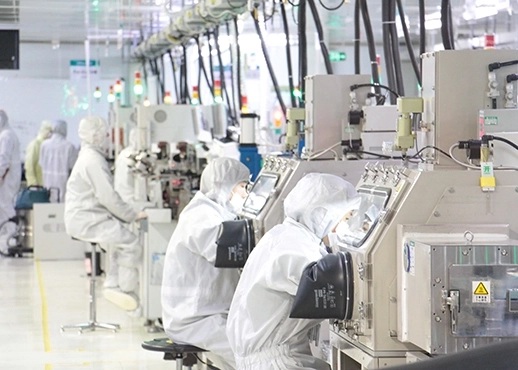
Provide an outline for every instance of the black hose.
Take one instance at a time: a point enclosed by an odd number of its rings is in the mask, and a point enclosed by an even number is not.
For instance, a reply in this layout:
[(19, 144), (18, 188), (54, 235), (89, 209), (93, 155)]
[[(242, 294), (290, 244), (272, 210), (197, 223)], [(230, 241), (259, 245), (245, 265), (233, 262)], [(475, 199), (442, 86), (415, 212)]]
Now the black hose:
[(164, 85), (160, 75), (160, 72), (158, 67), (158, 63), (156, 59), (153, 60), (153, 61), (156, 74), (160, 89), (161, 94), (161, 98), (160, 101), (163, 100), (164, 94), (165, 93), (164, 89)]
[(176, 72), (176, 66), (172, 55), (170, 50), (169, 49), (168, 53), (171, 62), (172, 72), (173, 82), (176, 99), (177, 102), (181, 101), (180, 100), (179, 92), (178, 88), (178, 84)]
[(414, 52), (407, 25), (405, 19), (405, 15), (403, 7), (401, 0), (396, 0), (397, 2), (398, 10), (400, 18), (402, 25), (405, 41), (414, 72), (420, 88), (421, 86), (421, 81), (420, 70)]
[[(419, 0), (419, 34), (420, 44), (419, 42), (420, 50), (420, 56), (426, 52), (426, 30), (425, 23), (426, 19), (425, 16), (425, 0)], [(421, 71), (423, 71), (422, 70), (422, 66), (421, 67)], [(423, 73), (421, 72), (421, 77)]]
[(242, 102), (241, 79), (241, 57), (239, 41), (239, 33), (237, 19), (237, 15), (235, 18), (234, 16), (235, 38), (236, 49), (237, 59), (237, 66), (236, 64), (237, 72), (237, 80), (236, 85), (238, 98), (239, 110), (241, 113), (242, 109)]
[(397, 32), (396, 21), (396, 0), (389, 0), (390, 6), (389, 12), (390, 18), (391, 39), (392, 45), (392, 52), (394, 60), (394, 66), (396, 81), (397, 90), (400, 95), (405, 96), (402, 69), (399, 46), (399, 40)]
[(315, 4), (314, 0), (307, 0), (311, 11), (316, 28), (320, 46), (327, 74), (333, 74), (333, 72), (328, 50), (326, 45), (324, 41), (324, 34), (323, 29), (319, 15), (318, 10)]
[(360, 63), (360, 2), (363, 0), (355, 0), (354, 15), (354, 62), (355, 74), (361, 74)]
[(450, 43), (453, 51), (455, 48), (454, 36), (453, 27), (453, 23), (452, 12), (451, 3), (452, 2), (448, 1), (448, 9), (447, 7), (448, 13), (447, 12), (448, 18), (448, 31), (450, 39)]
[[(214, 97), (214, 90), (209, 79), (205, 66), (202, 54), (201, 45), (199, 41), (199, 38), (196, 38), (198, 47), (198, 57), (201, 68), (207, 85), (213, 97)], [(200, 98), (201, 96), (201, 86), (198, 86), (199, 90)], [(200, 105), (201, 103), (201, 98), (200, 100)]]
[(209, 31), (207, 33), (208, 44), (209, 52), (209, 64), (211, 80), (212, 91), (212, 95), (215, 96), (214, 89), (214, 80), (215, 82), (214, 75), (214, 71), (212, 55), (212, 47), (210, 43), (211, 38), (210, 34), (211, 35)]
[(353, 91), (359, 88), (363, 87), (367, 87), (382, 88), (388, 91), (394, 95), (396, 97), (400, 97), (400, 95), (395, 91), (389, 87), (385, 85), (381, 84), (367, 83), (363, 84), (355, 84), (350, 86), (350, 91)]
[[(260, 39), (263, 53), (266, 64), (278, 99), (280, 105), (283, 112), (284, 116), (286, 116), (286, 107), (282, 97), (281, 91), (270, 60), (266, 44), (260, 28), (259, 21), (254, 18), (254, 23), (256, 31)], [(251, 16), (254, 17), (253, 11)], [(303, 1), (305, 0), (300, 0)]]
[(298, 25), (299, 47), (299, 88), (301, 95), (299, 99), (299, 107), (305, 107), (305, 78), (307, 75), (307, 64), (308, 60), (307, 51), (306, 26), (306, 0), (299, 0), (298, 13)]
[(517, 150), (518, 150), (518, 145), (511, 141), (505, 138), (496, 136), (488, 135), (484, 135), (482, 138), (483, 142), (485, 140), (494, 140), (502, 142), (507, 144)]
[[(387, 82), (390, 89), (397, 90), (395, 79), (394, 66), (394, 61), (392, 57), (392, 45), (391, 40), (389, 10), (390, 4), (390, 0), (386, 0), (382, 2), (382, 21), (383, 47), (385, 59), (385, 65), (387, 78)], [(391, 104), (395, 104), (396, 102), (395, 98), (392, 95), (390, 98)]]
[(195, 40), (198, 52), (198, 77), (197, 81), (198, 95), (198, 102), (201, 106), (203, 104), (202, 100), (201, 91), (201, 81), (203, 70), (202, 72), (203, 61), (199, 56), (201, 55), (200, 50), (201, 50), (197, 36), (193, 39)]
[[(379, 77), (377, 58), (376, 54), (374, 37), (371, 23), (368, 10), (367, 0), (361, 0), (361, 10), (364, 23), (365, 31), (368, 44), (369, 53), (371, 64), (372, 77), (374, 85), (379, 85), (380, 80)], [(375, 89), (376, 94), (381, 94), (380, 86), (376, 86)]]
[(449, 0), (441, 0), (441, 33), (443, 45), (445, 50), (452, 50), (453, 46), (451, 42), (450, 28), (449, 23), (450, 14), (449, 9)]
[(220, 82), (222, 91), (225, 96), (228, 113), (229, 116), (234, 123), (236, 123), (236, 118), (234, 114), (226, 85), (224, 70), (224, 66), (222, 61), (221, 52), (219, 45), (219, 26), (214, 29), (214, 36), (216, 48), (218, 62), (219, 66), (220, 78)]
[(182, 45), (183, 55), (183, 65), (184, 71), (183, 69), (184, 77), (184, 83), (183, 87), (184, 91), (184, 99), (183, 103), (186, 104), (190, 104), (191, 102), (190, 95), (188, 87), (188, 79), (187, 60), (187, 56), (186, 49), (185, 45)]
[(293, 71), (291, 57), (291, 49), (289, 39), (289, 27), (284, 3), (282, 1), (280, 4), (281, 14), (285, 36), (286, 36), (286, 54), (288, 75), (288, 79), (290, 94), (291, 104), (292, 108), (297, 106), (296, 99), (294, 95), (294, 90)]
[[(238, 111), (237, 113), (236, 104), (236, 95), (234, 81), (234, 59), (233, 55), (232, 46), (230, 42), (229, 43), (230, 65), (230, 75), (231, 89), (232, 103), (232, 107), (234, 114), (235, 117), (237, 117)], [(229, 22), (227, 22), (226, 25), (226, 32), (229, 39), (230, 41), (230, 35)]]

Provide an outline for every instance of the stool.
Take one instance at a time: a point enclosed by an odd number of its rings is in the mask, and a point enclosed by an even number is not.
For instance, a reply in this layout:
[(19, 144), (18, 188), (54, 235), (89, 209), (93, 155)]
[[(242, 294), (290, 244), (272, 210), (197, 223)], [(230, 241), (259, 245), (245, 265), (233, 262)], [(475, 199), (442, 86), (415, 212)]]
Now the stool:
[(167, 338), (161, 338), (157, 339), (154, 339), (150, 341), (144, 341), (141, 346), (147, 350), (160, 352), (164, 352), (164, 360), (176, 360), (176, 370), (182, 370), (183, 365), (189, 369), (192, 369), (192, 366), (197, 363), (197, 354), (208, 351), (195, 346), (187, 344), (178, 344)]
[[(120, 325), (116, 324), (102, 323), (96, 321), (96, 263), (97, 265), (96, 256), (97, 243), (91, 242), (92, 250), (91, 266), (90, 283), (90, 291), (89, 314), (89, 322), (72, 325), (65, 325), (61, 326), (61, 333), (67, 329), (78, 329), (80, 335), (84, 330), (96, 331), (94, 330), (97, 328), (112, 330), (114, 332), (120, 329)], [(79, 240), (74, 238), (72, 239)]]

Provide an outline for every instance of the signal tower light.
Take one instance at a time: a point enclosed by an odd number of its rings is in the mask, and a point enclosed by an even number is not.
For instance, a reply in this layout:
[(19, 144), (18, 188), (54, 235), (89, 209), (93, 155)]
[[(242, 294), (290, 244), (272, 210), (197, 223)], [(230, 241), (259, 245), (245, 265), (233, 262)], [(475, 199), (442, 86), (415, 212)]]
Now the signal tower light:
[(98, 102), (99, 100), (102, 96), (102, 91), (101, 93), (100, 87), (97, 86), (93, 94), (94, 97)]
[(214, 102), (218, 104), (223, 102), (223, 100), (221, 94), (221, 81), (219, 80), (215, 80), (214, 83)]
[(109, 103), (113, 103), (115, 101), (114, 88), (113, 86), (109, 86), (109, 93), (107, 97), (107, 99)]
[(198, 86), (193, 86), (192, 89), (192, 95), (191, 104), (194, 105), (198, 105), (199, 103), (199, 93)]
[(141, 75), (139, 71), (135, 72), (135, 79), (134, 92), (137, 97), (140, 97), (143, 93), (143, 89), (144, 91), (141, 81)]
[(164, 104), (171, 105), (172, 103), (172, 98), (170, 92), (165, 92), (165, 95), (163, 99)]

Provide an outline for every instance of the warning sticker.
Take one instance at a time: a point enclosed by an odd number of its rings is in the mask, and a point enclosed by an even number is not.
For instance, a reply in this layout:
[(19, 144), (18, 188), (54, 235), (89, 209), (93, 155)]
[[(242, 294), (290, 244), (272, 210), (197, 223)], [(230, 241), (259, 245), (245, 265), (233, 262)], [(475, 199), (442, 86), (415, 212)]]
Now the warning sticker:
[(491, 288), (490, 281), (472, 281), (472, 302), (475, 303), (490, 303), (491, 301)]

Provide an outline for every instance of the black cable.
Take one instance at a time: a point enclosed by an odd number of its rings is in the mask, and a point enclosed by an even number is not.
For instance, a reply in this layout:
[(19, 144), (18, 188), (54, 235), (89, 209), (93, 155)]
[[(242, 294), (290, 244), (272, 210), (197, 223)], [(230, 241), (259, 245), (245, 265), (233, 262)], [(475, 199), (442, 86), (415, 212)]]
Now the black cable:
[(450, 39), (450, 42), (452, 50), (456, 49), (455, 48), (454, 36), (453, 27), (452, 10), (450, 1), (448, 1), (447, 15), (448, 17), (448, 31)]
[(345, 2), (344, 0), (340, 0), (340, 4), (335, 7), (329, 7), (325, 5), (322, 1), (323, 0), (319, 0), (320, 5), (325, 9), (329, 11), (335, 11), (339, 9), (343, 6)]
[(153, 60), (153, 61), (156, 74), (160, 89), (161, 94), (161, 98), (160, 101), (162, 101), (165, 93), (164, 88), (164, 84), (161, 78), (159, 69), (158, 68), (158, 63), (156, 59)]
[(360, 4), (361, 0), (355, 0), (354, 15), (354, 62), (355, 74), (361, 74), (360, 63)]
[(366, 87), (382, 88), (388, 91), (397, 97), (401, 97), (400, 96), (397, 92), (393, 90), (389, 87), (385, 85), (381, 84), (369, 83), (365, 84), (355, 84), (350, 86), (350, 90), (353, 91), (357, 89), (357, 88)]
[[(198, 43), (198, 57), (207, 86), (209, 89), (213, 97), (214, 97), (214, 90), (209, 79), (205, 66), (202, 54), (201, 45), (201, 39), (200, 41), (198, 37), (196, 39)], [(201, 86), (198, 86), (200, 92), (201, 92)], [(200, 97), (201, 97), (201, 93), (200, 93)]]
[(425, 16), (425, 0), (419, 0), (419, 25), (420, 55), (424, 54), (426, 51), (426, 37)]
[(489, 72), (493, 72), (493, 71), (502, 67), (510, 66), (518, 64), (518, 60), (510, 60), (512, 61), (502, 62), (494, 62), (489, 64), (488, 67)]
[(420, 70), (415, 56), (410, 37), (408, 27), (406, 23), (404, 10), (403, 7), (402, 0), (396, 0), (399, 14), (402, 25), (405, 41), (409, 55), (410, 60), (412, 64), (416, 78), (420, 88), (421, 86), (421, 79)]
[(322, 24), (318, 12), (318, 10), (315, 4), (314, 0), (307, 0), (311, 11), (316, 28), (319, 42), (327, 74), (333, 74), (333, 72), (328, 50), (326, 45), (324, 41), (324, 34)]
[(187, 60), (187, 56), (186, 49), (185, 45), (182, 45), (183, 55), (183, 66), (184, 82), (183, 86), (184, 92), (184, 98), (183, 103), (186, 104), (190, 104), (191, 100), (189, 91), (188, 86), (188, 79)]
[(172, 54), (170, 50), (168, 50), (168, 54), (170, 58), (171, 63), (172, 71), (173, 82), (176, 99), (177, 102), (181, 101), (180, 100), (178, 86), (176, 71), (176, 67)]
[(194, 355), (197, 359), (199, 361), (203, 364), (207, 366), (208, 364), (202, 360), (201, 359), (196, 352), (195, 354), (194, 352)]
[(215, 96), (214, 87), (214, 81), (215, 83), (214, 74), (214, 70), (212, 56), (212, 47), (210, 42), (211, 40), (211, 34), (209, 30), (207, 33), (208, 44), (209, 54), (209, 63), (211, 80), (212, 92), (213, 96)]
[(367, 151), (344, 148), (343, 150), (343, 154), (351, 153), (358, 154), (365, 154), (380, 157), (378, 158), (391, 159), (398, 159), (402, 160), (406, 158), (407, 157), (398, 156), (394, 157), (394, 156), (385, 155)]
[[(369, 54), (371, 64), (372, 78), (374, 85), (379, 85), (380, 82), (378, 68), (377, 58), (376, 54), (374, 37), (367, 4), (367, 0), (361, 0), (361, 11), (364, 24), (365, 31), (368, 44)], [(381, 93), (379, 87), (375, 87), (375, 91), (378, 95)]]
[(142, 65), (143, 77), (144, 86), (145, 86), (148, 93), (149, 95), (148, 85), (147, 76), (146, 65), (145, 61), (142, 61)]
[(494, 140), (502, 142), (507, 144), (517, 150), (518, 150), (518, 145), (511, 141), (505, 138), (496, 136), (488, 135), (483, 135), (482, 138), (482, 140)]
[(307, 66), (308, 60), (307, 49), (306, 26), (306, 0), (299, 0), (298, 15), (298, 25), (299, 47), (299, 88), (301, 95), (299, 99), (299, 107), (304, 107), (305, 103), (305, 78), (307, 74)]
[[(198, 77), (197, 81), (198, 95), (198, 102), (201, 106), (203, 103), (202, 104), (201, 90), (201, 86), (202, 68), (203, 63), (202, 58), (198, 57)], [(199, 41), (197, 37), (194, 37), (196, 44), (198, 52), (198, 56), (200, 55), (200, 48)]]
[[(394, 61), (392, 57), (392, 47), (390, 29), (390, 20), (389, 9), (391, 1), (389, 0), (384, 0), (381, 5), (382, 5), (382, 25), (383, 45), (383, 49), (385, 58), (385, 66), (388, 86), (392, 89), (397, 90), (396, 86), (394, 68)], [(393, 96), (390, 97), (391, 104), (396, 104), (395, 100)]]
[(237, 17), (238, 16), (234, 17), (235, 37), (236, 50), (237, 58), (237, 81), (236, 83), (238, 99), (239, 108), (239, 112), (243, 111), (242, 110), (242, 101), (241, 80), (241, 57), (239, 41), (239, 33), (238, 26)]
[(449, 33), (450, 29), (448, 21), (449, 19), (449, 13), (448, 9), (450, 4), (449, 0), (441, 0), (441, 33), (443, 45), (445, 50), (452, 50), (453, 46), (451, 43), (451, 37)]
[(394, 67), (396, 82), (397, 89), (396, 90), (399, 94), (403, 96), (405, 95), (404, 88), (402, 69), (399, 46), (399, 40), (397, 32), (396, 21), (396, 0), (389, 0), (390, 6), (389, 10), (390, 22), (389, 24), (391, 32), (392, 52), (393, 57), (394, 61)]
[(289, 39), (289, 27), (284, 3), (282, 2), (280, 3), (281, 15), (285, 35), (286, 37), (286, 54), (288, 75), (288, 79), (290, 94), (291, 104), (292, 108), (297, 106), (296, 99), (294, 95), (294, 90), (293, 71), (291, 57), (291, 49)]
[[(260, 28), (259, 21), (254, 18), (254, 23), (256, 31), (260, 39), (263, 53), (266, 64), (278, 99), (280, 105), (283, 112), (284, 116), (286, 116), (286, 107), (282, 97), (281, 91), (270, 60), (266, 44)], [(251, 16), (254, 17), (253, 11)], [(300, 1), (306, 1), (302, 0)]]
[(287, 0), (287, 1), (292, 7), (293, 8), (298, 7), (299, 5), (299, 3), (296, 4), (291, 1), (292, 0)]
[[(231, 89), (232, 103), (232, 107), (234, 114), (235, 117), (237, 118), (239, 112), (237, 112), (236, 105), (236, 94), (234, 82), (234, 59), (232, 49), (232, 45), (229, 41), (230, 66), (230, 75)], [(230, 35), (229, 22), (227, 22), (226, 25), (226, 31), (228, 39), (230, 40)]]
[(218, 62), (219, 66), (220, 78), (220, 82), (222, 91), (225, 96), (228, 114), (234, 125), (237, 121), (232, 108), (231, 102), (229, 98), (228, 91), (226, 87), (226, 81), (224, 71), (224, 66), (222, 61), (221, 50), (219, 46), (219, 26), (214, 29), (214, 36), (216, 48)]
[(420, 149), (417, 153), (410, 157), (411, 158), (415, 158), (419, 156), (424, 150), (429, 149), (433, 149), (439, 152), (447, 157), (451, 159), (451, 157), (448, 153), (443, 150), (439, 148), (434, 146), (429, 145)]

